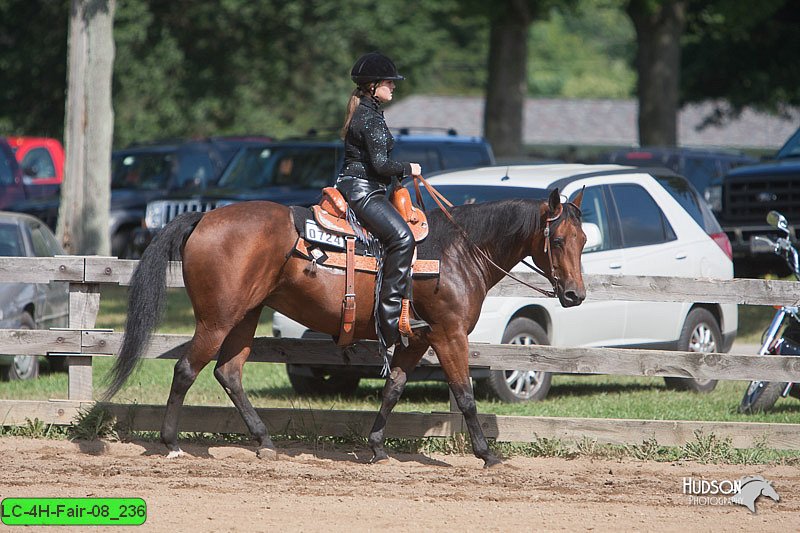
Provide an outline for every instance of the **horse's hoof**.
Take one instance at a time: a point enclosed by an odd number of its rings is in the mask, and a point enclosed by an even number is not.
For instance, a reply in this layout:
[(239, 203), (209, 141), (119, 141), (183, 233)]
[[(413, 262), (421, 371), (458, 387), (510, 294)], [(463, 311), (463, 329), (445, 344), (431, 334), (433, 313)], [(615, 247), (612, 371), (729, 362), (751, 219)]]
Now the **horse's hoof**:
[(499, 459), (495, 457), (490, 457), (492, 458), (485, 459), (484, 469), (493, 469), (504, 465), (504, 463)]
[(389, 463), (389, 459), (388, 455), (384, 452), (380, 453), (376, 453), (373, 457), (370, 462), (372, 464), (387, 464)]
[(178, 449), (169, 451), (167, 455), (167, 459), (173, 459), (181, 457), (186, 455), (186, 453), (179, 448)]
[(270, 461), (278, 459), (278, 455), (277, 451), (273, 448), (268, 448), (264, 447), (256, 449), (256, 454), (258, 458), (266, 460), (270, 460)]

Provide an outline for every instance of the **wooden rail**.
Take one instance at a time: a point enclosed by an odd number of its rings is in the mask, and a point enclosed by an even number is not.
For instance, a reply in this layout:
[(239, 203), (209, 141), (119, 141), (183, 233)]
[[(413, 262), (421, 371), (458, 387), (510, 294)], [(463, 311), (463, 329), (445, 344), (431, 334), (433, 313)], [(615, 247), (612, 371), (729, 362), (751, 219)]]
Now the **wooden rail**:
[[(68, 282), (70, 286), (70, 317), (68, 330), (0, 330), (0, 353), (33, 355), (60, 354), (69, 357), (69, 399), (31, 402), (0, 401), (0, 425), (24, 424), (27, 419), (38, 418), (46, 423), (68, 424), (80, 410), (92, 405), (92, 357), (115, 355), (123, 333), (93, 329), (99, 308), (100, 284), (128, 284), (137, 262), (113, 258), (64, 256), (55, 258), (0, 258), (0, 282)], [(660, 351), (655, 350), (470, 344), (470, 366), (495, 369), (532, 369), (563, 373), (574, 373), (688, 377), (698, 379), (800, 381), (800, 357)], [(766, 424), (671, 421), (582, 419), (481, 415), (487, 436), (500, 440), (529, 441), (541, 436), (578, 440), (584, 436), (611, 443), (637, 443), (653, 437), (662, 445), (680, 445), (692, 439), (696, 430), (732, 437), (735, 446), (747, 447), (764, 440), (773, 448), (800, 449), (800, 424)], [(738, 279), (731, 280), (585, 275), (588, 298), (652, 301), (655, 294), (659, 300), (719, 303), (800, 305), (800, 293), (797, 282)], [(347, 350), (347, 357), (330, 341), (256, 338), (250, 361), (288, 363), (376, 365), (380, 362), (373, 342), (361, 342)], [(376, 415), (372, 412), (259, 409), (259, 413), (275, 432), (310, 430), (319, 435), (365, 434)], [(464, 431), (460, 414), (454, 413), (395, 413), (390, 420), (386, 435), (407, 437), (435, 435), (444, 436)], [(187, 431), (246, 431), (232, 408), (186, 406), (181, 429)], [(112, 411), (136, 430), (158, 430), (163, 408), (158, 406), (112, 406)], [(155, 335), (143, 358), (177, 358), (191, 337), (184, 335)], [(538, 296), (507, 279), (489, 293), (494, 296)], [(180, 263), (172, 263), (167, 284), (172, 287), (183, 286)], [(525, 280), (547, 287), (547, 282), (536, 274), (523, 273)], [(429, 350), (421, 364), (436, 364), (435, 355)]]

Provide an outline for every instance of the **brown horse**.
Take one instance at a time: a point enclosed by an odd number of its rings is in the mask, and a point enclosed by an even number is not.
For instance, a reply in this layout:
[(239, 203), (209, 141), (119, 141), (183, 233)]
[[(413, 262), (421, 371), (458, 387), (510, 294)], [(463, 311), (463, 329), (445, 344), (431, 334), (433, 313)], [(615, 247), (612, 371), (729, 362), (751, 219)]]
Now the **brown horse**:
[[(163, 312), (167, 261), (181, 259), (185, 286), (194, 310), (197, 327), (188, 349), (177, 362), (160, 437), (173, 456), (181, 453), (177, 440), (179, 412), (187, 392), (201, 370), (217, 355), (214, 375), (230, 397), (257, 442), (259, 456), (274, 458), (277, 453), (265, 427), (242, 388), (242, 368), (250, 353), (261, 310), (266, 305), (318, 331), (336, 336), (339, 330), (345, 279), (343, 271), (322, 267), (308, 269), (308, 261), (291, 253), (297, 238), (292, 212), (287, 206), (255, 200), (226, 206), (204, 214), (190, 213), (170, 222), (147, 248), (131, 279), (127, 321), (123, 342), (111, 374), (112, 382), (106, 394), (107, 401), (119, 390), (134, 369)], [(418, 247), (418, 257), (440, 259), (440, 278), (414, 279), (413, 290), (416, 312), (432, 326), (395, 348), (380, 410), (368, 439), (376, 462), (389, 459), (384, 448), (384, 430), (387, 418), (403, 392), (408, 373), (415, 367), (429, 346), (433, 347), (467, 425), (475, 455), (488, 467), (501, 462), (490, 450), (479, 423), (468, 368), (468, 334), (476, 323), (487, 291), (505, 276), (496, 266), (507, 270), (529, 255), (548, 276), (563, 307), (578, 306), (585, 298), (580, 259), (586, 239), (580, 221), (581, 192), (573, 203), (563, 203), (556, 188), (547, 200), (517, 199), (454, 207), (451, 212), (460, 229), (440, 211), (429, 211), (430, 236)], [(356, 276), (357, 311), (355, 339), (376, 339), (373, 315), (374, 275), (359, 272)]]

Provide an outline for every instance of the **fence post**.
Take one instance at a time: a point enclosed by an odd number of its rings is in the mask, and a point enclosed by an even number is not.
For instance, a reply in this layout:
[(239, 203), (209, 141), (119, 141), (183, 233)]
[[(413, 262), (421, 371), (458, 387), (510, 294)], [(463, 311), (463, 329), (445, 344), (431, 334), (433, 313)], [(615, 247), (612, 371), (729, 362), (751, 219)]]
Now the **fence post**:
[[(69, 283), (69, 329), (93, 329), (98, 315), (100, 298), (100, 285), (96, 283)], [(92, 356), (68, 356), (67, 360), (69, 376), (68, 399), (73, 400), (93, 400), (93, 389)]]

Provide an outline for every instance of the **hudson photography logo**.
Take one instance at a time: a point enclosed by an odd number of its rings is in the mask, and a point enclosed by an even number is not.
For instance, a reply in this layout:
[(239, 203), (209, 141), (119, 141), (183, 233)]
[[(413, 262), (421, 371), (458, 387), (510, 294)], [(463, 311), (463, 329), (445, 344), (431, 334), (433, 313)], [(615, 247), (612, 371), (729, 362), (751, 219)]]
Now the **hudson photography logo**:
[(688, 477), (682, 478), (682, 493), (687, 496), (690, 505), (741, 505), (747, 507), (752, 513), (756, 513), (756, 502), (761, 495), (772, 499), (777, 502), (781, 499), (769, 481), (765, 480), (762, 476), (748, 476), (737, 480), (722, 480)]

